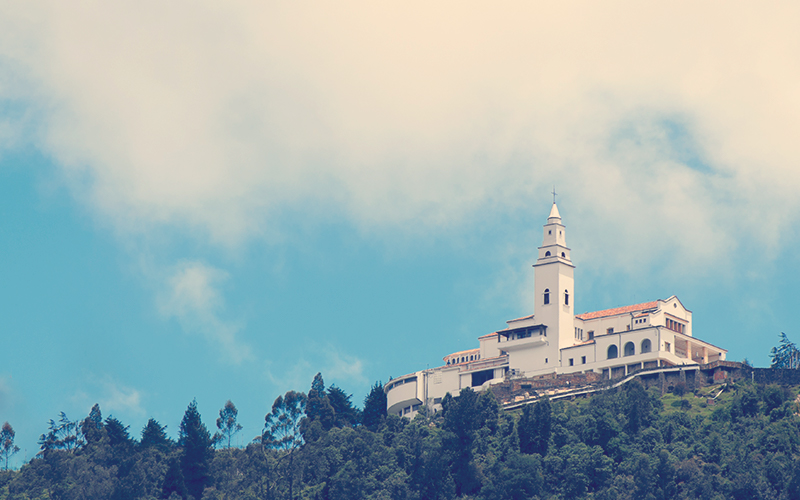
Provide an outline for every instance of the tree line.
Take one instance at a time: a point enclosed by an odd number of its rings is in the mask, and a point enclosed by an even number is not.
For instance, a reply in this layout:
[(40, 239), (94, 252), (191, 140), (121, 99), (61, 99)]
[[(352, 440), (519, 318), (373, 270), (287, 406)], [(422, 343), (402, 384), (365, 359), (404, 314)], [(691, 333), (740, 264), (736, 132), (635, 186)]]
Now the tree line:
[(326, 387), (319, 373), (307, 393), (292, 391), (277, 397), (266, 417), (262, 435), (241, 449), (231, 445), (233, 436), (240, 431), (235, 405), (229, 401), (220, 411), (214, 435), (205, 426), (193, 400), (183, 416), (176, 442), (168, 438), (165, 427), (151, 419), (134, 440), (125, 424), (110, 416), (104, 419), (98, 405), (80, 422), (69, 421), (63, 413), (40, 438), (41, 452), (18, 471), (0, 471), (0, 499), (276, 499), (504, 500), (588, 498), (595, 499), (800, 499), (800, 420), (795, 389), (730, 381), (715, 405), (690, 393), (665, 396), (634, 381), (619, 388), (574, 401), (549, 401), (546, 397), (515, 412), (504, 411), (489, 391), (462, 390), (457, 397), (446, 396), (438, 413), (421, 412), (412, 420), (386, 414), (386, 400), (381, 383), (375, 383), (359, 411), (348, 395), (335, 386)]

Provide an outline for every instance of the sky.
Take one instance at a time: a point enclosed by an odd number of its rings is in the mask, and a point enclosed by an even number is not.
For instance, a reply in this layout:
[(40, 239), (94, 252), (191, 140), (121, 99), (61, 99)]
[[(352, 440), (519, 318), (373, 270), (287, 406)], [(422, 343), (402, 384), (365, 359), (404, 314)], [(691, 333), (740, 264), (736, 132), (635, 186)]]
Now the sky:
[(693, 312), (693, 335), (729, 350), (728, 358), (765, 366), (781, 331), (800, 342), (797, 327), (800, 224), (800, 8), (797, 3), (698, 2), (411, 2), (41, 2), (0, 4), (0, 417), (17, 431), (17, 466), (37, 454), (37, 439), (61, 410), (73, 419), (83, 418), (95, 402), (138, 435), (150, 416), (175, 437), (184, 411), (193, 398), (210, 429), (227, 399), (239, 407), (240, 446), (259, 435), (273, 400), (288, 389), (307, 391), (315, 373), (346, 391), (359, 406), (373, 383), (441, 364), (443, 355), (477, 346), (477, 337), (504, 327), (506, 320), (533, 313), (533, 265), (555, 189), (576, 269), (575, 312), (591, 311), (676, 296)]

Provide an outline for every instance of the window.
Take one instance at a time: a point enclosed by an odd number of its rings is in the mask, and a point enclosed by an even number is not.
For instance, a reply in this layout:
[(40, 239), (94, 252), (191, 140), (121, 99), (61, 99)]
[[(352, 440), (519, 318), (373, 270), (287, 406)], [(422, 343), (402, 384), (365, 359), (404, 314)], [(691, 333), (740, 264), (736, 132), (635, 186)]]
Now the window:
[(544, 304), (547, 305), (549, 304), (549, 289), (545, 289), (544, 294)]
[(665, 342), (665, 351), (667, 352), (671, 352), (671, 344), (669, 342)]
[(565, 290), (565, 305), (569, 305), (569, 294), (568, 290)]
[(573, 358), (570, 358), (569, 361), (569, 366), (573, 366), (574, 365), (574, 361)]
[(618, 356), (618, 349), (616, 345), (612, 345), (608, 347), (607, 354), (607, 358), (610, 359), (617, 358)]
[(641, 344), (641, 347), (640, 352), (643, 353), (647, 353), (651, 352), (652, 346), (651, 348), (651, 343), (650, 339), (644, 339)]
[(545, 358), (545, 363), (548, 363), (548, 358)]
[(607, 334), (613, 334), (614, 332), (614, 328), (612, 327), (607, 329)]
[(586, 364), (586, 356), (582, 356), (581, 358), (582, 364)]
[(594, 331), (590, 331), (586, 334), (588, 335), (588, 340), (593, 340), (594, 338)]
[(633, 342), (627, 342), (624, 347), (624, 356), (633, 356), (635, 353), (635, 347)]
[(565, 253), (566, 252), (562, 252), (561, 255), (562, 258), (566, 258)]
[(552, 234), (552, 230), (548, 230), (548, 234), (551, 235)]
[(545, 257), (547, 257), (551, 256), (551, 252), (549, 251), (548, 250), (545, 254)]

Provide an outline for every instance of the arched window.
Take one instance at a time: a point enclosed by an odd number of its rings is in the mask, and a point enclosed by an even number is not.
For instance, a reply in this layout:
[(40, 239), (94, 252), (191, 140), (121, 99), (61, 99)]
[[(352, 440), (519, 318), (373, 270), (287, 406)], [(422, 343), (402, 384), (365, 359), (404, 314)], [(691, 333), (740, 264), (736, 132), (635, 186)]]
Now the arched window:
[(549, 289), (545, 289), (544, 294), (544, 303), (545, 305), (549, 304)]
[(545, 257), (547, 257), (551, 256), (551, 252), (549, 251), (547, 251), (545, 255)]
[(644, 339), (641, 344), (641, 347), (640, 352), (642, 353), (646, 353), (651, 352), (652, 348), (652, 347), (650, 339)]
[(562, 258), (566, 258), (565, 253), (566, 252), (562, 252), (561, 254)]
[(633, 342), (627, 342), (624, 347), (624, 356), (631, 356), (635, 354), (635, 347)]
[(607, 351), (607, 358), (610, 359), (617, 358), (618, 356), (618, 350), (616, 345), (610, 345)]
[(565, 290), (565, 305), (569, 305), (569, 294), (568, 290)]

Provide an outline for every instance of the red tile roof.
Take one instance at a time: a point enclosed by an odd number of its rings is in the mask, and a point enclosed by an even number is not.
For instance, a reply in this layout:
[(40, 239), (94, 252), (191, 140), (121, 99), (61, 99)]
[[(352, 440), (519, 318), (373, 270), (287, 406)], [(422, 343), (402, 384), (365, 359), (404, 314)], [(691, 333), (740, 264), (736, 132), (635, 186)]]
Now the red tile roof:
[(479, 347), (475, 349), (473, 349), (455, 352), (448, 355), (443, 358), (443, 360), (447, 360), (447, 359), (455, 356), (459, 356), (473, 354), (478, 354), (480, 351)]
[(583, 320), (587, 320), (636, 312), (657, 308), (658, 304), (658, 301), (648, 302), (639, 304), (591, 312), (584, 313), (576, 316), (576, 318)]
[(534, 313), (530, 315), (526, 316), (509, 320), (506, 322), (508, 323), (530, 319), (534, 317)]

